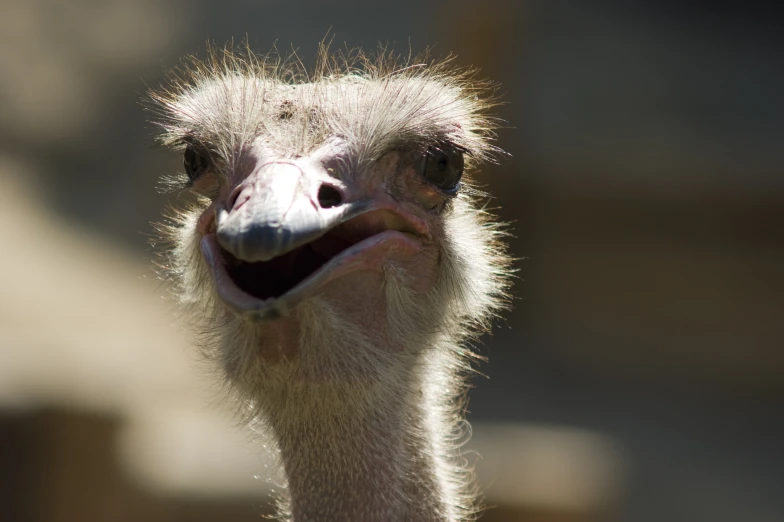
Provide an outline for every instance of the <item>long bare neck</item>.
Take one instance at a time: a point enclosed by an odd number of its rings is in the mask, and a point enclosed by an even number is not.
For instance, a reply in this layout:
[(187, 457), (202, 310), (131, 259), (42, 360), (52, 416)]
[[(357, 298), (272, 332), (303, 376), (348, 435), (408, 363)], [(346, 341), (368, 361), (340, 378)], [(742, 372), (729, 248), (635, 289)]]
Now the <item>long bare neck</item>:
[(269, 419), (278, 444), (289, 487), (291, 513), (295, 522), (339, 520), (348, 522), (415, 521), (447, 521), (441, 499), (443, 492), (437, 474), (437, 463), (433, 453), (433, 437), (421, 412), (411, 406), (413, 397), (406, 393), (387, 393), (377, 390), (357, 402), (356, 390), (336, 390), (322, 384), (304, 392), (319, 395), (323, 411), (316, 415), (298, 415), (293, 411), (305, 401), (313, 403), (313, 396), (302, 400), (294, 394), (281, 417)]
[(442, 379), (419, 357), (393, 357), (391, 364), (363, 376), (353, 373), (351, 377), (322, 374), (323, 379), (297, 379), (299, 367), (295, 362), (287, 378), (277, 378), (260, 398), (260, 417), (274, 436), (288, 483), (289, 504), (287, 508), (295, 522), (345, 521), (350, 522), (430, 521), (443, 522), (461, 519), (453, 512), (452, 501), (463, 504), (463, 499), (456, 499), (453, 469), (444, 453), (448, 436), (456, 431), (446, 422), (450, 415), (441, 411), (437, 394), (448, 393), (448, 387), (439, 387), (438, 383), (448, 381), (448, 375)]

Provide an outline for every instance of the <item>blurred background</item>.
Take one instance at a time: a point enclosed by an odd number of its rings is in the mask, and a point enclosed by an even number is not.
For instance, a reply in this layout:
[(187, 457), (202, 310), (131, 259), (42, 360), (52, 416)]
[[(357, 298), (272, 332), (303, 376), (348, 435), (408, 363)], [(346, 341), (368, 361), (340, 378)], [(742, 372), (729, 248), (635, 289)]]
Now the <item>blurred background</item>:
[(205, 42), (249, 41), (257, 51), (296, 49), (311, 64), (318, 42), (329, 33), (337, 46), (375, 47), (382, 41), (404, 53), (434, 46), (436, 56), (453, 52), (502, 85), (500, 116), (508, 122), (497, 143), (512, 155), (480, 173), (502, 218), (514, 223), (513, 254), (519, 258), (515, 306), (480, 348), (489, 359), (475, 380), (469, 404), (478, 473), (491, 507), (483, 521), (651, 521), (771, 522), (784, 520), (784, 71), (784, 7), (764, 2), (494, 0), (365, 2), (118, 0), (1, 0), (0, 11), (0, 383), (0, 519), (11, 521), (124, 521), (152, 522), (251, 521), (270, 511), (268, 497), (278, 479), (263, 452), (233, 420), (206, 365), (200, 361), (151, 267), (150, 224), (173, 198), (156, 193), (156, 179), (181, 168), (181, 157), (155, 147), (152, 129), (138, 101), (186, 53), (204, 54)]

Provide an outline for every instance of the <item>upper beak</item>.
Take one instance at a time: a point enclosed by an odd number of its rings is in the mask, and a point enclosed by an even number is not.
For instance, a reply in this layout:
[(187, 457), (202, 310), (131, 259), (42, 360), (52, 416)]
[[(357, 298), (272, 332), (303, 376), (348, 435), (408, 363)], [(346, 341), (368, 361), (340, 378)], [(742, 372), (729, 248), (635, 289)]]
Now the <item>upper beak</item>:
[(275, 162), (265, 164), (254, 170), (232, 193), (225, 205), (219, 205), (216, 212), (217, 240), (221, 247), (237, 258), (247, 262), (268, 261), (316, 239), (338, 224), (368, 210), (370, 205), (369, 200), (346, 203), (345, 192), (336, 184), (329, 181), (320, 172), (301, 167), (292, 163)]

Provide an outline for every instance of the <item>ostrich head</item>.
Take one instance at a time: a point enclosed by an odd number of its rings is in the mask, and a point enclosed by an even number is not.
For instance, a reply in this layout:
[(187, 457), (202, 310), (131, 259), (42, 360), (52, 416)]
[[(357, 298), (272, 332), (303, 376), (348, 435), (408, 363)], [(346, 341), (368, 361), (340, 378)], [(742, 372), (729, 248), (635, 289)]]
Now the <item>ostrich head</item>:
[(462, 383), (472, 355), (465, 343), (485, 326), (503, 301), (507, 263), (496, 225), (476, 201), (481, 194), (471, 187), (471, 172), (494, 153), (487, 85), (445, 63), (401, 62), (386, 54), (371, 59), (357, 53), (335, 60), (322, 48), (316, 72), (308, 73), (297, 66), (247, 53), (214, 52), (207, 62), (192, 61), (173, 77), (167, 89), (152, 93), (164, 144), (184, 153), (184, 173), (174, 181), (194, 195), (186, 208), (173, 211), (164, 232), (171, 242), (162, 264), (199, 329), (200, 341), (219, 363), (226, 380), (249, 409), (251, 418), (269, 427), (288, 480), (288, 507), (296, 520), (459, 520), (475, 509), (470, 473), (454, 459), (461, 416)]

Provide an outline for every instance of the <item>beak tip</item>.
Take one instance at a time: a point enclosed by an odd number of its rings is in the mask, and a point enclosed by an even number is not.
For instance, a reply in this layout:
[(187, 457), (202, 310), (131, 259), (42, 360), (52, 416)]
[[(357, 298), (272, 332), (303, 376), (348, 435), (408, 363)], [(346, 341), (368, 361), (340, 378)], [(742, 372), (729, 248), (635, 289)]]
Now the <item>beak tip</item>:
[(223, 227), (219, 227), (216, 234), (219, 245), (225, 250), (238, 259), (247, 262), (262, 262), (269, 261), (287, 251), (286, 234), (279, 229), (270, 227), (257, 226), (245, 231), (236, 230), (225, 223)]

